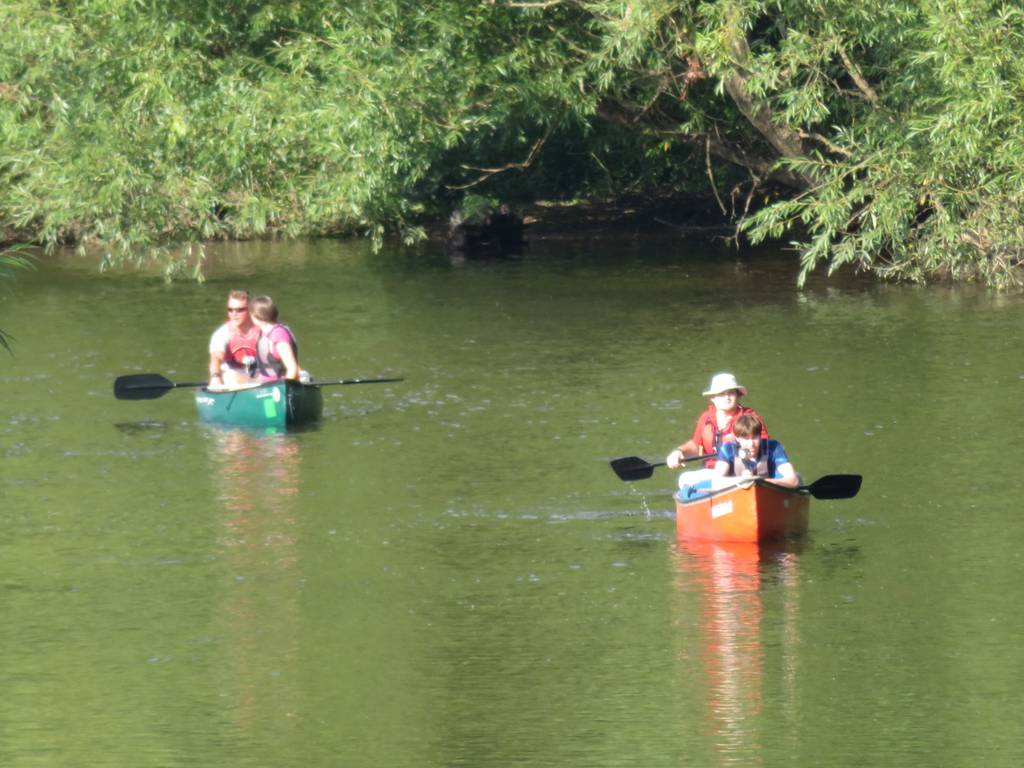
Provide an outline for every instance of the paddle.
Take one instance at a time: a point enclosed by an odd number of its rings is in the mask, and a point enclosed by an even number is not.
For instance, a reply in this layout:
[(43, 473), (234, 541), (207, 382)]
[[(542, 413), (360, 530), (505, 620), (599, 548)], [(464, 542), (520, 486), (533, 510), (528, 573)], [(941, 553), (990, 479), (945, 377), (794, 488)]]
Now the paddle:
[(116, 377), (114, 384), (114, 394), (117, 399), (128, 400), (153, 399), (161, 397), (173, 388), (185, 388), (207, 386), (207, 381), (199, 382), (177, 383), (171, 381), (159, 374), (139, 374)]
[(855, 474), (835, 474), (823, 476), (809, 485), (799, 487), (799, 490), (805, 490), (818, 499), (839, 499), (852, 498), (858, 494), (862, 481), (862, 476)]
[[(818, 499), (844, 499), (856, 496), (861, 486), (863, 476), (855, 474), (833, 474), (823, 476), (809, 485), (799, 486), (798, 490), (806, 491)], [(610, 463), (612, 468), (623, 481), (632, 481), (651, 477), (655, 468), (665, 466), (665, 462), (650, 463), (639, 457), (632, 456), (612, 460)], [(716, 457), (711, 455), (688, 457), (684, 461), (704, 460)]]
[[(854, 474), (835, 474), (823, 476), (809, 485), (798, 486), (794, 490), (807, 492), (816, 498), (826, 500), (852, 498), (858, 493), (862, 482), (862, 476)], [(779, 485), (769, 479), (761, 477), (736, 479), (736, 487), (749, 487), (751, 483)], [(724, 490), (715, 487), (714, 491)], [(789, 486), (778, 486), (785, 488)]]
[[(650, 463), (638, 456), (631, 456), (611, 460), (610, 465), (621, 480), (630, 481), (645, 479), (651, 477), (655, 468), (666, 465), (665, 462)], [(703, 460), (715, 458), (716, 454), (685, 457), (684, 462)]]
[[(193, 388), (207, 386), (208, 382), (194, 382), (178, 383), (171, 381), (159, 374), (139, 374), (120, 376), (114, 381), (114, 394), (117, 399), (130, 400), (156, 399), (163, 396), (172, 389), (181, 388)], [(402, 381), (402, 378), (380, 378), (376, 379), (359, 379), (316, 381), (308, 382), (319, 386), (381, 383)]]

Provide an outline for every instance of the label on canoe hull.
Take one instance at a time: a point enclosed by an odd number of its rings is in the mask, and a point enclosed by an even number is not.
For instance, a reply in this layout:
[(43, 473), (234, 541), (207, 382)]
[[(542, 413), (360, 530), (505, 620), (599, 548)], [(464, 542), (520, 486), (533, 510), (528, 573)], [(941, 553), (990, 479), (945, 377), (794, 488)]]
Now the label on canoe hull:
[(269, 420), (273, 420), (277, 418), (277, 405), (281, 400), (281, 390), (277, 387), (273, 387), (269, 391), (263, 392), (258, 392), (256, 395), (257, 400), (262, 402), (264, 417)]
[(717, 504), (712, 504), (710, 512), (712, 520), (713, 519), (729, 514), (733, 512), (733, 504), (732, 500), (727, 500)]

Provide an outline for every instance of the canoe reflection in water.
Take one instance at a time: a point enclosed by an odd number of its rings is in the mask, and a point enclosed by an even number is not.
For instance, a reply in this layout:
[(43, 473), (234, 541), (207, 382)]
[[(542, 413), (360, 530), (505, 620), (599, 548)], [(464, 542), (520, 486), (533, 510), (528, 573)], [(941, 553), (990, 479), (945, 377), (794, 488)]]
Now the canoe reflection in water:
[[(681, 674), (701, 677), (709, 735), (718, 764), (761, 765), (765, 738), (774, 741), (798, 732), (795, 708), (797, 664), (798, 574), (801, 540), (771, 543), (715, 542), (678, 539), (674, 555), (677, 591), (687, 601), (677, 619), (683, 644), (680, 655)], [(766, 733), (765, 723), (786, 723), (785, 733)], [(765, 599), (770, 601), (770, 620), (765, 620)], [(693, 598), (699, 601), (695, 614)]]
[(225, 681), (227, 716), (256, 743), (285, 729), (299, 708), (298, 671), (296, 667), (300, 647), (299, 594), (301, 581), (296, 543), (302, 444), (297, 435), (285, 433), (265, 434), (250, 430), (210, 425), (204, 428), (209, 436), (211, 479), (221, 510), (216, 524), (218, 560), (222, 569), (221, 610), (217, 611), (213, 632), (223, 657), (218, 668)]
[(228, 512), (248, 513), (259, 507), (289, 507), (299, 491), (299, 472), (301, 464), (301, 444), (297, 436), (283, 431), (265, 432), (218, 425), (204, 425), (210, 440), (210, 464), (213, 470), (213, 485), (219, 498)]

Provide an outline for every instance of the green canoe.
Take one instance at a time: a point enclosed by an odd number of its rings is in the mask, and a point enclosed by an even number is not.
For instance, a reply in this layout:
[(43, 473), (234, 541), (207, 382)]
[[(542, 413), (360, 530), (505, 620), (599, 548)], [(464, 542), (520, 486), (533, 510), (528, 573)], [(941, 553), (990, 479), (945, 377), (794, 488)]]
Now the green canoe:
[(321, 417), (323, 408), (322, 392), (319, 386), (291, 381), (277, 381), (257, 386), (227, 391), (211, 390), (205, 387), (196, 392), (195, 399), (200, 418), (208, 422), (259, 428), (270, 428), (281, 429), (303, 425), (316, 421)]

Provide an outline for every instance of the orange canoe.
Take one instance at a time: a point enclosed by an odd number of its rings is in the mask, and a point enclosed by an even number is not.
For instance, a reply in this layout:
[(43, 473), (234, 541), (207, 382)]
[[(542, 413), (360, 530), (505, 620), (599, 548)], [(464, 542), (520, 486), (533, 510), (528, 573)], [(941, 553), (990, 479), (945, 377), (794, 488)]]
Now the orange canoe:
[(766, 541), (802, 535), (808, 530), (810, 493), (805, 489), (784, 488), (764, 480), (760, 479), (701, 494), (683, 502), (676, 494), (677, 535), (681, 538), (713, 541), (754, 542)]

